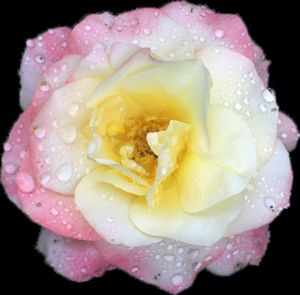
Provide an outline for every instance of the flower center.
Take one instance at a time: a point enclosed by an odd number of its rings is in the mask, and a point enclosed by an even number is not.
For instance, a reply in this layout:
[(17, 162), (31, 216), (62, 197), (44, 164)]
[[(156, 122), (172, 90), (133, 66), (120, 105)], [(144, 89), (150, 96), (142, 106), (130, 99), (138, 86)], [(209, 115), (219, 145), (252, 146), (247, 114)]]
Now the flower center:
[(157, 165), (157, 156), (151, 148), (147, 140), (147, 135), (152, 133), (166, 130), (168, 126), (169, 120), (165, 118), (149, 117), (144, 118), (142, 117), (136, 117), (128, 119), (124, 122), (124, 133), (122, 137), (119, 137), (118, 150), (121, 157), (121, 162), (123, 166), (140, 174), (147, 177), (154, 178)]

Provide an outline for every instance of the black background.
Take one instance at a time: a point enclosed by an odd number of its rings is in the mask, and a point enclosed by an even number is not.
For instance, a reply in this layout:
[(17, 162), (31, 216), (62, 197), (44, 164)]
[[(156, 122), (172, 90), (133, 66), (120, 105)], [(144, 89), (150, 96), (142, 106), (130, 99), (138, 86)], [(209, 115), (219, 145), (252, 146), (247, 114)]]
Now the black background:
[[(34, 248), (40, 227), (32, 223), (7, 200), (2, 189), (0, 199), (0, 238), (1, 254), (0, 266), (2, 270), (0, 288), (1, 293), (8, 286), (10, 293), (20, 288), (24, 292), (33, 294), (46, 291), (58, 292), (76, 292), (103, 294), (125, 292), (133, 294), (147, 293), (152, 294), (165, 294), (161, 291), (138, 281), (119, 271), (107, 272), (103, 278), (80, 284), (71, 282), (55, 274), (53, 270), (44, 264), (43, 257), (36, 252)], [(116, 13), (142, 6), (161, 6), (165, 1), (111, 1), (103, 3), (99, 1), (73, 1), (63, 6), (63, 1), (57, 2), (49, 0), (23, 4), (8, 3), (6, 8), (1, 7), (1, 76), (1, 105), (0, 109), (1, 135), (0, 142), (4, 142), (11, 126), (21, 111), (18, 105), (18, 97), (19, 85), (17, 73), (26, 39), (35, 36), (51, 27), (61, 26), (72, 26), (88, 13), (99, 12), (107, 10)], [(299, 38), (297, 21), (300, 17), (297, 13), (295, 1), (278, 2), (245, 0), (241, 1), (204, 1), (200, 2), (209, 6), (219, 12), (234, 13), (240, 14), (248, 26), (251, 35), (264, 49), (268, 58), (272, 61), (270, 86), (276, 90), (278, 101), (282, 111), (286, 112), (300, 124), (297, 105), (299, 97), (299, 73), (295, 71), (299, 65), (299, 48), (296, 44)], [(271, 243), (265, 257), (259, 267), (249, 267), (237, 274), (227, 278), (216, 277), (206, 272), (201, 273), (191, 289), (182, 294), (201, 294), (221, 291), (225, 293), (236, 294), (251, 292), (270, 292), (283, 291), (287, 294), (293, 294), (298, 288), (296, 279), (299, 274), (299, 246), (297, 239), (299, 232), (299, 224), (297, 213), (300, 209), (299, 202), (299, 163), (296, 163), (300, 152), (294, 151), (291, 156), (295, 172), (295, 179), (290, 209), (286, 210), (271, 226)], [(272, 3), (263, 5), (263, 2)]]

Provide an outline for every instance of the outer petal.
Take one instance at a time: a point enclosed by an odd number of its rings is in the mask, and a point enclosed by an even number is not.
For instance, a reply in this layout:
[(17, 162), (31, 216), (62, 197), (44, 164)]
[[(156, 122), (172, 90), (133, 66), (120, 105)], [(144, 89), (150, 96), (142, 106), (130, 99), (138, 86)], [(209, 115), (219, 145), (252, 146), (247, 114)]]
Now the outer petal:
[(268, 86), (269, 77), (269, 73), (268, 68), (269, 70), (270, 61), (266, 59), (265, 55), (263, 51), (258, 45), (254, 44), (253, 43), (254, 57), (253, 62), (254, 62), (256, 70), (263, 82), (266, 87)]
[(243, 204), (243, 208), (238, 217), (230, 226), (226, 234), (229, 235), (241, 233), (245, 231), (260, 227), (271, 222), (283, 209), (289, 207), (289, 197), (291, 192), (292, 176), (291, 166), (290, 162), (289, 155), (282, 143), (278, 139), (276, 148), (273, 157), (262, 167), (257, 176), (249, 186), (247, 190), (240, 195), (244, 199)]
[(158, 241), (160, 240), (145, 234), (137, 229), (130, 220), (128, 214), (129, 208), (134, 196), (109, 184), (102, 182), (98, 176), (101, 172), (101, 170), (97, 169), (83, 178), (77, 186), (75, 194), (75, 200), (76, 204), (82, 213), (91, 225), (105, 240), (113, 244), (123, 244), (132, 247), (143, 245), (147, 245)]
[(27, 41), (27, 47), (24, 54), (22, 61), (21, 70), (20, 69), (21, 80), (20, 103), (24, 110), (30, 103), (36, 87), (44, 71), (53, 63), (59, 60), (63, 55), (70, 32), (70, 29), (66, 28), (55, 28), (57, 29), (50, 30), (43, 34), (39, 36), (35, 39)]
[(2, 165), (1, 176), (3, 185), (8, 196), (15, 204), (19, 206), (19, 199), (17, 194), (16, 179), (16, 174), (21, 164), (22, 160), (25, 156), (29, 143), (29, 129), (33, 116), (34, 118), (35, 113), (34, 109), (30, 107), (20, 116), (18, 120), (13, 127), (10, 133), (9, 137), (7, 141), (4, 145), (4, 153), (2, 159)]
[(299, 132), (296, 125), (292, 119), (283, 113), (281, 112), (279, 113), (278, 124), (278, 128), (277, 135), (278, 137), (285, 146), (285, 148), (289, 151), (291, 151), (296, 148), (297, 143), (299, 138)]
[(87, 281), (93, 278), (102, 276), (109, 266), (100, 253), (94, 242), (82, 241), (63, 237), (55, 234), (48, 230), (43, 229), (39, 237), (37, 248), (45, 257), (46, 262), (58, 273), (67, 278), (73, 281), (82, 282)]
[(16, 176), (16, 181), (18, 188), (17, 192), (20, 202), (22, 210), (35, 222), (61, 235), (78, 239), (89, 240), (96, 240), (100, 238), (88, 224), (74, 204), (74, 199), (70, 196), (62, 195), (46, 189), (40, 185), (40, 180), (34, 176), (32, 165), (32, 160), (28, 151), (24, 158)]
[(87, 78), (70, 83), (55, 91), (52, 96), (35, 119), (33, 123), (31, 132), (32, 160), (35, 167), (35, 171), (39, 179), (44, 179), (43, 186), (60, 193), (69, 194), (74, 193), (74, 189), (79, 179), (88, 172), (92, 168), (94, 164), (86, 158), (87, 149), (91, 138), (91, 134), (89, 126), (90, 112), (85, 106), (85, 101), (93, 91), (99, 82), (97, 78)]
[(249, 59), (233, 51), (223, 48), (205, 48), (199, 52), (199, 57), (208, 69), (213, 81), (213, 86), (211, 90), (211, 104), (221, 104), (231, 109), (241, 116), (248, 124), (256, 142), (258, 162), (259, 167), (269, 159), (272, 155), (275, 147), (276, 140), (278, 109), (275, 97), (267, 90), (259, 77), (253, 64)]
[(190, 32), (197, 47), (197, 49), (204, 48), (210, 46), (223, 46), (240, 53), (253, 60), (253, 44), (247, 30), (245, 25), (239, 16), (227, 14), (215, 13), (204, 6), (199, 6), (184, 2), (171, 2), (161, 9), (179, 24), (184, 27)]
[(266, 251), (269, 241), (269, 231), (267, 225), (260, 228), (250, 231), (241, 234), (236, 236), (232, 236), (228, 241), (225, 248), (226, 250), (221, 257), (215, 262), (209, 265), (207, 269), (213, 273), (221, 276), (225, 276), (230, 275), (242, 269), (248, 265), (259, 265), (260, 262)]
[(209, 247), (199, 247), (181, 243), (177, 241), (165, 239), (161, 242), (146, 246), (131, 248), (126, 247), (122, 245), (112, 245), (102, 240), (98, 241), (97, 245), (103, 257), (113, 265), (114, 265), (140, 280), (158, 287), (173, 294), (176, 294), (191, 286), (197, 274), (210, 264), (220, 257), (223, 253), (224, 245), (223, 241), (219, 242), (218, 245)]

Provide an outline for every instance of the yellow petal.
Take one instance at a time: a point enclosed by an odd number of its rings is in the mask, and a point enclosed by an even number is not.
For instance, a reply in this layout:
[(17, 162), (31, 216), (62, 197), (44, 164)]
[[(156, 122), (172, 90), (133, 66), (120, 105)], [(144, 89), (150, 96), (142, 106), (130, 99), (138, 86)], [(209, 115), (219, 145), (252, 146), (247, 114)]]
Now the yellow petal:
[(146, 201), (142, 198), (136, 198), (130, 207), (130, 217), (136, 227), (146, 234), (161, 237), (174, 239), (178, 241), (195, 245), (208, 246), (213, 244), (223, 237), (228, 227), (231, 223), (238, 215), (241, 209), (241, 201), (234, 198), (220, 203), (200, 213), (194, 214), (188, 214), (181, 208), (178, 189), (175, 180), (171, 178), (161, 191), (162, 197), (162, 201), (156, 208), (148, 209)]
[(85, 218), (101, 237), (107, 241), (114, 244), (123, 244), (129, 247), (143, 246), (160, 241), (156, 238), (143, 233), (135, 227), (129, 218), (128, 213), (130, 205), (136, 196), (134, 196), (119, 189), (112, 185), (103, 182), (98, 178), (102, 171), (97, 169), (83, 178), (77, 186), (75, 193), (75, 201), (76, 205)]
[(207, 112), (209, 100), (209, 88), (210, 84), (207, 70), (200, 61), (191, 60), (169, 63), (163, 63), (154, 67), (133, 74), (121, 82), (120, 86), (123, 92), (130, 97), (148, 113), (153, 115), (165, 117), (166, 115), (171, 119), (193, 124), (192, 137), (193, 144), (192, 145), (196, 152), (200, 150), (206, 151), (209, 146), (209, 142), (206, 123), (207, 119)]
[(212, 165), (208, 163), (197, 155), (191, 153), (187, 153), (184, 158), (176, 174), (179, 192), (180, 192), (180, 200), (184, 210), (189, 213), (195, 213), (204, 210), (221, 202), (239, 193), (244, 190), (248, 183), (248, 179), (245, 178), (233, 173), (229, 170), (225, 168)]

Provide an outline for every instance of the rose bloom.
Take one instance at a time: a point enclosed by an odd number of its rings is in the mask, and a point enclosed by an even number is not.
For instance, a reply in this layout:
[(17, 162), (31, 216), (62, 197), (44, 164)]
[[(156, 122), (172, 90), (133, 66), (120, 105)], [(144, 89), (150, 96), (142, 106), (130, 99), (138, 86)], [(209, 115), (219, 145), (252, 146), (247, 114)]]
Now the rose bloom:
[(100, 276), (107, 270), (117, 267), (144, 281), (172, 293), (177, 293), (189, 287), (199, 272), (205, 269), (219, 275), (229, 275), (248, 265), (258, 265), (267, 248), (269, 237), (268, 225), (284, 208), (288, 207), (292, 181), (292, 174), (288, 151), (295, 147), (298, 137), (296, 126), (287, 116), (279, 112), (274, 92), (268, 89), (268, 62), (260, 48), (252, 41), (242, 20), (237, 15), (219, 14), (205, 7), (182, 2), (173, 2), (159, 9), (151, 8), (139, 9), (116, 16), (106, 13), (90, 15), (73, 28), (55, 28), (28, 42), (21, 65), (21, 105), (24, 111), (14, 126), (4, 147), (2, 179), (8, 197), (34, 221), (43, 227), (37, 248), (56, 271), (72, 281), (84, 281)]

